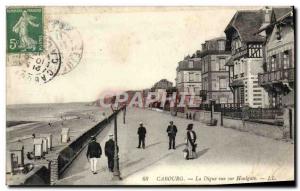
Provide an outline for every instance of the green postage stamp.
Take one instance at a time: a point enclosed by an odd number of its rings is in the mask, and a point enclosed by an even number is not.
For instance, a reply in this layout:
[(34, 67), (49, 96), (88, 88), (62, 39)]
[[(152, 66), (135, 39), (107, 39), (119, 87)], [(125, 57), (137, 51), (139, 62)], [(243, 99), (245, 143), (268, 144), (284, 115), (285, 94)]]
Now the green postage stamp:
[(44, 37), (43, 8), (39, 7), (38, 8), (32, 7), (8, 7), (6, 10), (7, 32), (7, 53), (27, 53), (42, 52), (44, 48)]

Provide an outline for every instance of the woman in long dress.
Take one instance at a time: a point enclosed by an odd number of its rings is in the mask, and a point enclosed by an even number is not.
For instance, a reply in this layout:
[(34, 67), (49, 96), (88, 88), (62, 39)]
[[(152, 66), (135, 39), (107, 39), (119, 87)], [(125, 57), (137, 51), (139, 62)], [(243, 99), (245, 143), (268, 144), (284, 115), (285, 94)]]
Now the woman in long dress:
[(13, 32), (17, 33), (19, 36), (20, 43), (17, 47), (27, 49), (31, 49), (35, 50), (37, 42), (29, 36), (29, 34), (28, 29), (29, 25), (33, 27), (37, 27), (40, 25), (36, 23), (34, 23), (34, 19), (35, 21), (36, 17), (32, 16), (27, 13), (27, 11), (23, 11), (21, 16), (18, 21), (14, 26), (13, 28)]
[(187, 159), (195, 159), (196, 157), (196, 146), (197, 148), (196, 139), (197, 139), (195, 131), (191, 130), (193, 129), (193, 124), (188, 124), (187, 131), (187, 154), (188, 154), (186, 158)]

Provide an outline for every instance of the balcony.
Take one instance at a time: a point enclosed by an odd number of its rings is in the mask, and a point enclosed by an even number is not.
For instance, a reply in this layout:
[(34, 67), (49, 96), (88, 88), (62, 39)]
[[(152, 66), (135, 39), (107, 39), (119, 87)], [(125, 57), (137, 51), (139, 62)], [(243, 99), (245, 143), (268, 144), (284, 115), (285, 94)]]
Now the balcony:
[(244, 56), (247, 56), (248, 50), (247, 51), (247, 46), (245, 45), (240, 47), (236, 49), (233, 49), (232, 52), (232, 59), (234, 60)]
[(259, 85), (263, 86), (269, 84), (281, 82), (292, 82), (294, 81), (294, 77), (295, 69), (293, 68), (287, 68), (289, 69), (277, 70), (279, 71), (274, 71), (258, 74), (258, 81)]

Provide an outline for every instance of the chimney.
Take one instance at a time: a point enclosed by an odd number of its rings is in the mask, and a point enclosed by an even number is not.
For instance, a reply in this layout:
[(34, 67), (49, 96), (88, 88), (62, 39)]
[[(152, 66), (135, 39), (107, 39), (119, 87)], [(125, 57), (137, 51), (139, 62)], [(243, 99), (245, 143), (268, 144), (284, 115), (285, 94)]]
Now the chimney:
[(272, 9), (269, 7), (267, 6), (262, 9), (264, 14), (264, 22), (262, 23), (267, 24), (271, 23), (271, 17)]

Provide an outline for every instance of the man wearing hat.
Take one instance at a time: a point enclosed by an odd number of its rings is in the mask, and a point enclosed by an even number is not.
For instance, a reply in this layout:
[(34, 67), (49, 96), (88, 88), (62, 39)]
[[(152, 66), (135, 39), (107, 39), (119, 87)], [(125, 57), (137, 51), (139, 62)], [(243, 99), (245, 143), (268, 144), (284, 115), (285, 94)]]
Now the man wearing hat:
[(137, 132), (139, 141), (137, 149), (138, 148), (139, 148), (141, 147), (141, 143), (142, 144), (142, 148), (145, 149), (145, 140), (146, 132), (146, 128), (144, 127), (142, 122), (140, 122), (140, 127), (139, 127)]
[(169, 139), (169, 151), (171, 148), (175, 149), (175, 140), (177, 132), (177, 128), (173, 123), (173, 121), (170, 121), (170, 125), (167, 127), (167, 131)]
[(97, 166), (96, 168), (97, 163), (97, 159), (101, 157), (102, 151), (100, 144), (97, 141), (96, 143), (96, 138), (93, 136), (92, 135), (90, 143), (88, 145), (87, 153), (86, 155), (90, 162), (90, 164), (91, 170), (93, 174), (97, 174)]
[(193, 124), (188, 124), (187, 131), (187, 140), (188, 154), (189, 152), (188, 157), (188, 159), (192, 159), (196, 158), (196, 145), (197, 147), (196, 141), (196, 137), (197, 139), (195, 131), (193, 131)]
[(113, 139), (113, 135), (111, 134), (109, 135), (109, 139), (105, 144), (105, 154), (108, 160), (108, 167), (111, 173), (112, 171), (113, 173), (114, 163), (114, 157), (115, 147), (115, 143)]

